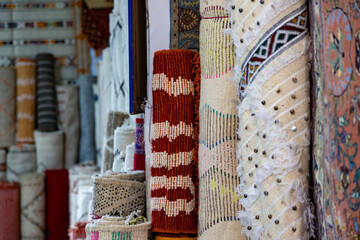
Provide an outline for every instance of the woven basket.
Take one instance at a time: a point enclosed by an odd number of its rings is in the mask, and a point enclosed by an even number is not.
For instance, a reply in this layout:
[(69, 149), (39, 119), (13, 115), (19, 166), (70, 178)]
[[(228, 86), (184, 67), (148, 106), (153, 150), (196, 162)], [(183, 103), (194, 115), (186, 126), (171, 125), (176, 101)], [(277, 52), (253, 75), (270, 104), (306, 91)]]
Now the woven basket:
[(102, 219), (94, 221), (88, 224), (87, 224), (86, 228), (87, 240), (101, 240), (124, 239), (147, 240), (149, 236), (149, 232), (151, 228), (151, 222), (144, 223), (136, 225), (125, 226), (124, 223), (125, 222), (124, 218), (114, 217), (103, 217)]
[(128, 216), (131, 212), (139, 210), (141, 215), (145, 215), (146, 184), (140, 182), (132, 181), (121, 179), (121, 177), (129, 178), (128, 174), (118, 174), (112, 177), (112, 175), (103, 176), (101, 175), (94, 175), (92, 178), (94, 186), (93, 193), (93, 200), (92, 213), (99, 216), (110, 215), (117, 215)]

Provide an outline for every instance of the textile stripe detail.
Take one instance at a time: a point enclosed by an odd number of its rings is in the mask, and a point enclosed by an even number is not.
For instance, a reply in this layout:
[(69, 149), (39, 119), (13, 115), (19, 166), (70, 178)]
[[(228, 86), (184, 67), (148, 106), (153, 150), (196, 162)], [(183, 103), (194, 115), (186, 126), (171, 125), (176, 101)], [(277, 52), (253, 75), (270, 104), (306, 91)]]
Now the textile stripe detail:
[(0, 22), (0, 29), (19, 29), (38, 28), (40, 29), (45, 28), (70, 28), (73, 26), (73, 22), (71, 21), (54, 21), (46, 22), (42, 21), (24, 22), (20, 21), (18, 22)]
[(163, 198), (152, 198), (152, 208), (159, 211), (163, 210), (165, 211), (167, 216), (169, 217), (173, 217), (178, 216), (181, 211), (183, 211), (187, 214), (190, 214), (193, 210), (194, 212), (195, 204), (195, 199), (193, 199), (189, 202), (188, 203), (186, 199), (178, 199), (175, 201), (170, 201), (165, 197), (161, 197)]
[(180, 77), (174, 81), (174, 79), (169, 80), (165, 74), (161, 73), (162, 74), (155, 74), (153, 78), (153, 91), (158, 90), (163, 90), (169, 94), (170, 95), (174, 95), (175, 97), (181, 94), (187, 95), (191, 93), (192, 94), (194, 94), (194, 91), (193, 82), (185, 79), (183, 79)]
[(37, 86), (36, 90), (37, 94), (37, 115), (38, 127), (40, 131), (55, 131), (58, 129), (57, 124), (57, 106), (55, 84), (55, 80), (54, 57), (50, 54), (40, 54), (36, 56), (37, 68)]
[(170, 125), (170, 123), (166, 121), (167, 122), (157, 123), (153, 124), (153, 131), (152, 135), (153, 139), (156, 139), (166, 137), (168, 138), (170, 142), (175, 139), (180, 135), (184, 135), (188, 137), (192, 137), (193, 135), (193, 124), (187, 124), (183, 122), (178, 123), (180, 124), (174, 125)]
[(53, 45), (60, 44), (69, 45), (73, 45), (75, 44), (75, 40), (71, 38), (72, 39), (46, 39), (28, 40), (21, 39), (15, 40), (6, 40), (0, 41), (0, 46), (3, 45), (7, 45), (7, 46), (11, 45), (15, 46), (22, 45)]
[(131, 240), (131, 232), (113, 232), (112, 235), (112, 240)]
[(152, 167), (157, 168), (161, 168), (163, 167), (169, 170), (170, 170), (175, 167), (177, 167), (183, 165), (187, 165), (191, 164), (191, 160), (193, 156), (193, 151), (189, 152), (183, 152), (171, 154), (169, 154), (166, 152), (157, 152), (152, 154), (153, 162), (154, 162), (152, 166)]
[(58, 2), (42, 3), (38, 3), (32, 2), (34, 3), (0, 3), (0, 11), (2, 10), (6, 10), (6, 11), (10, 10), (31, 9), (59, 9), (72, 8), (73, 6), (73, 4), (72, 3), (64, 2)]

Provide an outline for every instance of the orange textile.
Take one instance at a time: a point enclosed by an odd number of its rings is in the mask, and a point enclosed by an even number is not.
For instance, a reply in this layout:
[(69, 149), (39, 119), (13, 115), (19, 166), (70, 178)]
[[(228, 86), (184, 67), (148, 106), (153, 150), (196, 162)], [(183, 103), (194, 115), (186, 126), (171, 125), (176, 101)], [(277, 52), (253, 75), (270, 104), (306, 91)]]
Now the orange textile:
[(16, 63), (17, 83), (17, 132), (16, 139), (17, 143), (34, 143), (34, 136), (33, 134), (35, 126), (35, 110), (36, 80), (35, 82), (36, 75), (36, 71), (35, 62), (36, 61), (24, 58), (19, 58)]
[(152, 137), (151, 194), (153, 232), (178, 233), (197, 233), (196, 190), (196, 167), (192, 164), (194, 151), (194, 96), (193, 67), (192, 60), (195, 54), (194, 52), (187, 50), (166, 50), (156, 52), (154, 56), (154, 67), (152, 88), (153, 92), (153, 114)]

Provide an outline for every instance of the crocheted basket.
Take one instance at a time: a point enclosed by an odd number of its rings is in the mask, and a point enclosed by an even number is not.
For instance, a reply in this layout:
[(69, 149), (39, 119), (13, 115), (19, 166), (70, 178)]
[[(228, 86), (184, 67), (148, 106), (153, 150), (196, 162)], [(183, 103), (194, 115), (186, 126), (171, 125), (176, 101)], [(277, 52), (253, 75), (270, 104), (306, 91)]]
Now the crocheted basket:
[(130, 239), (143, 240), (147, 240), (149, 236), (149, 232), (151, 228), (151, 222), (143, 223), (142, 224), (125, 226), (124, 223), (125, 222), (124, 218), (114, 217), (110, 217), (106, 216), (99, 220), (96, 220), (88, 224), (87, 224), (86, 228), (87, 240), (96, 240), (103, 239), (101, 240), (124, 239)]
[(124, 180), (140, 182), (144, 182), (145, 180), (145, 172), (143, 171), (136, 171), (128, 173), (123, 172), (119, 172), (107, 171), (105, 177), (103, 174), (103, 177), (108, 178), (112, 178)]
[(95, 175), (92, 177), (93, 183), (93, 198), (92, 213), (101, 216), (105, 215), (128, 216), (132, 211), (141, 210), (140, 214), (144, 216), (145, 210), (146, 186), (144, 183), (133, 181), (121, 179), (121, 177), (129, 178), (126, 174), (119, 174), (113, 177), (109, 176)]

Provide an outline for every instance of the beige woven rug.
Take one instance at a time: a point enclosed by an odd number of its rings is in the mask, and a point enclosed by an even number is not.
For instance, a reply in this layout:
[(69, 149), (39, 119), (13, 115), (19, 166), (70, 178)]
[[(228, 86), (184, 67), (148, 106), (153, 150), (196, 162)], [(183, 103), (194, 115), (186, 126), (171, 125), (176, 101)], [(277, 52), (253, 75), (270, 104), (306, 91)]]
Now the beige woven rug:
[(261, 239), (308, 239), (312, 232), (311, 226), (312, 216), (308, 202), (308, 174), (310, 129), (309, 64), (309, 39), (307, 25), (308, 12), (305, 0), (278, 0), (244, 1), (234, 0), (231, 5), (233, 25), (231, 31), (233, 41), (236, 47), (236, 56), (235, 79), (240, 80), (239, 89), (241, 101), (239, 105), (239, 112), (240, 120), (238, 132), (239, 136), (238, 155), (240, 161), (238, 172), (241, 180), (239, 186), (240, 202), (244, 208), (239, 214), (245, 235), (254, 240)]

